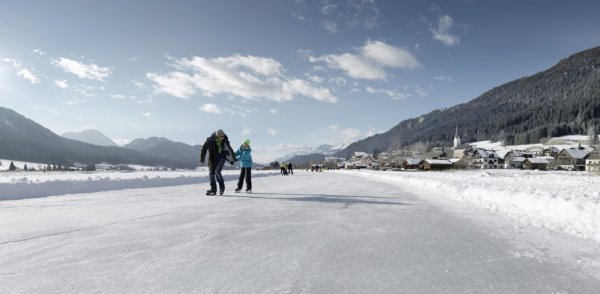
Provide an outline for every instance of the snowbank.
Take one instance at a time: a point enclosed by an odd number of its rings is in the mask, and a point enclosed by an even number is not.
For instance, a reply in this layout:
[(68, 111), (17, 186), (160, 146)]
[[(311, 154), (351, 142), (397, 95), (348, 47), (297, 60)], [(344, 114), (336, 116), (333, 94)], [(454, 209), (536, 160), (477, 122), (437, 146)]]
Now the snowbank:
[(515, 219), (524, 224), (544, 227), (565, 232), (575, 236), (594, 240), (600, 242), (600, 177), (576, 172), (552, 172), (509, 170), (488, 170), (484, 171), (434, 172), (414, 172), (342, 171), (382, 182), (393, 184), (418, 193), (427, 193), (437, 197), (444, 197), (465, 203), (471, 206), (483, 208)]
[[(204, 183), (209, 181), (207, 171), (163, 171), (111, 172), (6, 172), (0, 173), (0, 201), (43, 197), (79, 193), (85, 193), (116, 190), (138, 188), (144, 188)], [(239, 175), (239, 170), (224, 170), (223, 175), (226, 181), (237, 179)], [(252, 176), (259, 177), (279, 174), (279, 171), (253, 171)]]

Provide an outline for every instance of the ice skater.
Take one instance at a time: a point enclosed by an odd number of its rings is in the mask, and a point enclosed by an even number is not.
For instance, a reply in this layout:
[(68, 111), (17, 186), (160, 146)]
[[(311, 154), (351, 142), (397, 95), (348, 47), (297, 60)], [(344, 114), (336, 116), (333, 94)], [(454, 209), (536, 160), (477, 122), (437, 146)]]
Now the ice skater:
[(250, 140), (247, 138), (235, 153), (235, 158), (241, 162), (241, 168), (240, 175), (237, 186), (234, 192), (239, 192), (242, 190), (244, 179), (246, 183), (246, 188), (245, 192), (250, 193), (252, 192), (251, 170), (252, 168), (252, 158), (250, 144)]
[(208, 151), (208, 161), (210, 185), (210, 190), (206, 191), (206, 195), (216, 195), (217, 189), (217, 181), (219, 186), (219, 194), (223, 195), (225, 188), (224, 180), (221, 172), (226, 161), (229, 161), (232, 165), (235, 160), (234, 152), (230, 145), (228, 138), (223, 130), (219, 129), (207, 138), (201, 150), (200, 161), (202, 166)]

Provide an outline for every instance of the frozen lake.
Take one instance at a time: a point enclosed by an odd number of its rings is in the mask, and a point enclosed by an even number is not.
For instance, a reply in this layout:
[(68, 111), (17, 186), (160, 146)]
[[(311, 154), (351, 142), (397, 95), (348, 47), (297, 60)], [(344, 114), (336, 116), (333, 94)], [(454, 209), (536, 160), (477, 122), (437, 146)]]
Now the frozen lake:
[(226, 196), (203, 196), (208, 183), (111, 191), (18, 200), (0, 200), (0, 293), (26, 292), (31, 293), (133, 292), (140, 293), (190, 292), (201, 293), (546, 293), (593, 293), (600, 289), (596, 260), (600, 260), (598, 243), (535, 227), (519, 227), (509, 219), (484, 210), (470, 208), (405, 189), (395, 185), (348, 173), (314, 173), (297, 171), (295, 176), (268, 176), (254, 179), (254, 194), (233, 194), (234, 182), (228, 181)]

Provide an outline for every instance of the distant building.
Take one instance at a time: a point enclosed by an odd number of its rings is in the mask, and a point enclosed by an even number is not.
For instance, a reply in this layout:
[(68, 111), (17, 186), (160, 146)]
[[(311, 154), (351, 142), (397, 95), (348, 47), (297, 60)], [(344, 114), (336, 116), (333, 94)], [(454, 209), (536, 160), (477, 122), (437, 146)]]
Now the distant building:
[(433, 170), (445, 170), (450, 169), (452, 168), (452, 164), (453, 163), (448, 160), (444, 159), (426, 159), (422, 161), (419, 164), (422, 170), (426, 171)]
[(423, 158), (426, 159), (447, 159), (447, 153), (444, 151), (432, 151), (427, 153), (426, 153)]
[(539, 157), (535, 157), (531, 158), (525, 158), (522, 164), (522, 165), (524, 169), (533, 170), (547, 170), (550, 163), (547, 159)]
[(405, 159), (404, 159), (402, 163), (402, 166), (404, 170), (415, 170), (419, 169), (419, 163), (422, 161), (418, 159), (409, 158)]
[(596, 148), (595, 147), (588, 155), (586, 161), (586, 171), (588, 171), (595, 174), (600, 174), (600, 149)]
[(455, 151), (457, 147), (461, 145), (461, 141), (459, 136), (458, 133), (458, 127), (456, 126), (454, 138), (453, 141), (453, 146)]
[(586, 149), (573, 148), (564, 149), (557, 154), (555, 162), (557, 168), (560, 168), (568, 170), (583, 171), (585, 170), (587, 156), (589, 153)]
[(461, 144), (459, 145), (454, 147), (453, 153), (452, 154), (452, 158), (461, 158), (465, 155), (465, 151), (471, 146), (467, 144)]
[(477, 148), (471, 151), (471, 166), (478, 169), (499, 169), (499, 158), (495, 151)]

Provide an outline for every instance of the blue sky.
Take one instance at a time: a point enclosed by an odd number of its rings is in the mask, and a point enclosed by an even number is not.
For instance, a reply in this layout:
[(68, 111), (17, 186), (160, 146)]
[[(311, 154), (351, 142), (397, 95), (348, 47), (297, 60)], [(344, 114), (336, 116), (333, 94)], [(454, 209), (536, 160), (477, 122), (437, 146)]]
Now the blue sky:
[(294, 151), (323, 144), (349, 143), (389, 129), (401, 121), (434, 110), (469, 101), (495, 86), (546, 69), (568, 55), (600, 45), (600, 1), (368, 1), (284, 0), (222, 1), (0, 1), (0, 105), (14, 110), (58, 133), (96, 129), (120, 143), (155, 135), (190, 144), (201, 144), (209, 134), (219, 128), (225, 129), (235, 147), (247, 138), (252, 139), (255, 161), (265, 162)]

